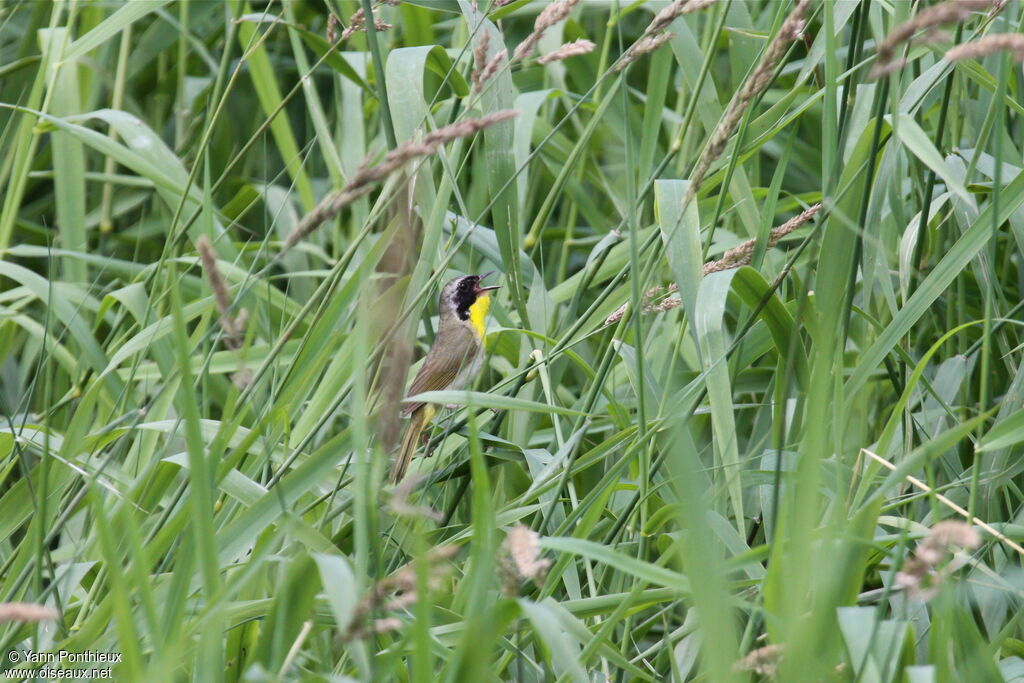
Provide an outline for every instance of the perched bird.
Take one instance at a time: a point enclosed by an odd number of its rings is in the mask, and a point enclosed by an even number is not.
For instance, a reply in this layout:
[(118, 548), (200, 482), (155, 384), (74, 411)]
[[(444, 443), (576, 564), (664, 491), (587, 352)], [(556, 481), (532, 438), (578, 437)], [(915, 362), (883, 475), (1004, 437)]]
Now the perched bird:
[[(480, 286), (481, 281), (490, 275), (492, 271), (481, 275), (468, 275), (451, 279), (442, 289), (439, 301), (439, 321), (435, 340), (408, 391), (409, 396), (429, 391), (456, 390), (466, 387), (479, 372), (483, 361), (485, 319), (490, 305), (490, 292), (500, 286)], [(425, 403), (412, 403), (404, 405), (402, 416), (411, 414), (411, 419), (403, 438), (398, 455), (389, 474), (389, 482), (396, 483), (403, 478), (415, 451), (421, 434), (436, 412), (436, 405)]]

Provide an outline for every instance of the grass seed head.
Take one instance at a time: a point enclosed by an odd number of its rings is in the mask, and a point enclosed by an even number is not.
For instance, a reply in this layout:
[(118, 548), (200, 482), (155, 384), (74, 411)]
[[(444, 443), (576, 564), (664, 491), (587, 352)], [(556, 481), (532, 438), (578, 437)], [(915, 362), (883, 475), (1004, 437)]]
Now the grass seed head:
[(896, 26), (893, 30), (878, 46), (876, 62), (870, 73), (868, 78), (878, 78), (902, 67), (906, 60), (896, 58), (896, 48), (909, 41), (918, 31), (929, 30), (941, 25), (960, 23), (967, 19), (973, 12), (988, 8), (992, 5), (992, 0), (949, 0), (923, 9), (910, 19)]
[(728, 141), (750, 103), (771, 83), (777, 65), (790, 43), (803, 34), (805, 24), (804, 19), (811, 0), (799, 0), (767, 47), (754, 71), (732, 97), (722, 118), (712, 133), (690, 176), (690, 184), (683, 202), (684, 207), (696, 196), (711, 165), (723, 152)]
[(908, 557), (895, 577), (896, 584), (905, 590), (911, 597), (925, 601), (934, 597), (945, 580), (958, 566), (954, 561), (943, 563), (949, 554), (951, 548), (976, 549), (981, 545), (981, 537), (973, 527), (959, 520), (945, 520), (934, 525), (915, 549), (913, 555)]
[(309, 213), (303, 217), (288, 236), (279, 254), (283, 254), (327, 221), (334, 217), (346, 206), (356, 199), (370, 192), (375, 184), (380, 182), (415, 158), (432, 155), (444, 144), (455, 139), (472, 135), (486, 127), (518, 116), (518, 110), (501, 110), (481, 117), (461, 120), (433, 131), (420, 140), (409, 140), (389, 152), (380, 163), (374, 164), (364, 161), (341, 189), (329, 194)]
[(735, 663), (733, 667), (735, 671), (749, 671), (765, 677), (774, 677), (783, 655), (783, 646), (778, 644), (771, 644), (754, 650)]
[[(749, 264), (756, 246), (757, 240), (752, 238), (725, 252), (722, 259), (705, 263), (703, 267), (704, 275), (728, 269), (741, 267)], [(812, 218), (821, 209), (821, 204), (819, 203), (810, 207), (785, 223), (771, 230), (767, 244), (769, 248), (775, 246), (782, 237), (792, 232)]]
[(491, 58), (484, 67), (481, 72), (479, 82), (474, 84), (474, 86), (478, 92), (482, 89), (483, 85), (487, 83), (499, 70), (504, 62), (506, 62), (508, 53), (506, 49), (502, 49)]
[(490, 32), (484, 29), (473, 52), (474, 62), (474, 67), (472, 75), (472, 79), (475, 90), (479, 91), (482, 80), (480, 76), (487, 64), (487, 54), (490, 38)]
[[(348, 25), (342, 33), (341, 38), (342, 41), (346, 40), (358, 31), (366, 32), (365, 17), (364, 10), (359, 7), (349, 18)], [(385, 31), (393, 28), (393, 25), (386, 23), (382, 20), (374, 17), (374, 26), (377, 31)]]
[(550, 560), (540, 558), (539, 535), (534, 531), (524, 525), (520, 524), (513, 528), (508, 534), (506, 540), (506, 545), (519, 576), (526, 580), (541, 581), (550, 565)]
[[(344, 641), (368, 637), (383, 630), (397, 630), (402, 625), (398, 619), (390, 617), (371, 621), (368, 617), (375, 609), (380, 608), (386, 611), (395, 611), (407, 609), (416, 603), (420, 598), (417, 588), (417, 577), (415, 569), (411, 564), (407, 564), (389, 576), (375, 582), (357, 604), (350, 624), (341, 636)], [(436, 590), (451, 569), (446, 563), (458, 553), (459, 546), (451, 544), (434, 547), (424, 555), (421, 561), (427, 563), (428, 580), (427, 585), (430, 590)]]
[(566, 18), (574, 6), (578, 4), (579, 0), (554, 0), (543, 9), (536, 18), (533, 31), (516, 47), (511, 61), (519, 61), (532, 54), (546, 30)]
[(329, 44), (333, 44), (337, 39), (337, 27), (339, 23), (339, 20), (337, 16), (334, 12), (330, 12), (328, 17), (326, 31), (326, 39)]
[[(744, 266), (750, 263), (757, 243), (757, 239), (750, 239), (725, 252), (721, 259), (707, 262), (703, 265), (703, 275)], [(796, 216), (770, 231), (767, 247), (774, 247), (782, 237), (789, 234), (808, 221), (818, 213), (822, 205), (818, 202)], [(646, 292), (641, 312), (648, 313), (668, 312), (682, 304), (678, 297), (668, 297), (657, 303), (653, 302), (654, 298), (660, 294), (660, 286)], [(627, 312), (629, 305), (627, 301), (606, 318), (604, 325), (616, 324)], [(672, 294), (678, 291), (678, 284), (672, 283), (666, 288), (665, 294)]]
[(557, 49), (538, 58), (538, 63), (543, 65), (554, 61), (558, 61), (589, 53), (595, 49), (595, 43), (585, 39), (578, 39), (574, 42), (564, 44)]
[(931, 529), (925, 542), (943, 548), (950, 546), (955, 546), (967, 549), (977, 549), (981, 544), (980, 534), (971, 526), (959, 520), (945, 520), (934, 525)]
[(10, 602), (8, 603), (0, 603), (0, 623), (7, 622), (33, 623), (48, 620), (57, 620), (61, 614), (56, 610), (41, 604), (25, 602)]
[(702, 10), (717, 2), (719, 0), (674, 0), (657, 14), (645, 30), (645, 36), (652, 36), (663, 31), (678, 17), (682, 15)]
[(231, 302), (229, 289), (217, 265), (216, 254), (209, 240), (205, 235), (201, 235), (195, 243), (203, 270), (214, 294), (215, 304), (219, 314), (219, 323), (225, 334), (225, 345), (232, 350), (236, 350), (242, 347), (242, 332), (244, 328), (244, 322), (248, 316), (240, 314), (236, 317), (230, 313), (230, 306)]
[(955, 61), (965, 59), (977, 59), (1003, 51), (1010, 51), (1016, 61), (1024, 61), (1024, 34), (996, 34), (983, 37), (976, 41), (966, 43), (955, 46), (946, 52), (945, 58), (950, 61)]
[(529, 580), (538, 585), (543, 582), (552, 561), (540, 557), (539, 535), (527, 526), (518, 524), (509, 531), (503, 545), (505, 554), (500, 563), (503, 576), (504, 592), (508, 595), (514, 595), (521, 581)]
[(647, 36), (641, 39), (632, 45), (615, 65), (615, 71), (621, 71), (628, 65), (643, 55), (654, 51), (666, 43), (676, 35), (670, 32), (663, 32), (656, 35)]

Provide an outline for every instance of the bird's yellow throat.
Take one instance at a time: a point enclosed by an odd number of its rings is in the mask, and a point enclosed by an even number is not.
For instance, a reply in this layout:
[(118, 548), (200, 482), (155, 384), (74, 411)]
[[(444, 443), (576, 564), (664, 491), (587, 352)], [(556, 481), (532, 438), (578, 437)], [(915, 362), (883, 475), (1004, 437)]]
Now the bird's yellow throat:
[(490, 304), (489, 294), (485, 292), (479, 295), (475, 301), (469, 308), (469, 317), (474, 329), (482, 344), (484, 340), (485, 320)]

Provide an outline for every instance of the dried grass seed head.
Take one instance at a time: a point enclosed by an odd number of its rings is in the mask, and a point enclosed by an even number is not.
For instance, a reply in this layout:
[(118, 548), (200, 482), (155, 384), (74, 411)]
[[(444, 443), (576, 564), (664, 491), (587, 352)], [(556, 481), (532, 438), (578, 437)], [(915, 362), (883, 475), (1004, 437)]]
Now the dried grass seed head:
[(333, 44), (337, 39), (337, 27), (340, 21), (334, 12), (330, 12), (328, 17), (326, 29), (326, 39), (329, 44)]
[(38, 603), (20, 602), (0, 603), (0, 623), (7, 622), (33, 623), (48, 620), (54, 620), (60, 618), (60, 613), (54, 609)]
[(950, 548), (976, 549), (981, 543), (980, 534), (971, 526), (959, 520), (945, 520), (934, 525), (925, 537), (916, 547), (912, 555), (908, 556), (900, 570), (895, 577), (896, 584), (908, 592), (911, 597), (923, 600), (928, 600), (935, 596), (948, 575), (956, 568), (956, 563), (941, 564), (949, 553)]
[(202, 268), (213, 291), (215, 304), (219, 314), (219, 323), (226, 336), (224, 341), (227, 347), (234, 350), (242, 347), (242, 333), (247, 315), (232, 316), (229, 310), (231, 302), (229, 288), (217, 265), (217, 257), (213, 247), (206, 235), (200, 235), (195, 244)]
[(737, 671), (750, 671), (762, 676), (770, 677), (774, 676), (784, 651), (782, 644), (771, 644), (754, 650), (735, 663), (733, 668)]
[(486, 83), (496, 74), (507, 59), (508, 54), (507, 49), (502, 49), (489, 60), (483, 69), (480, 76), (479, 84), (475, 84), (477, 91), (481, 90)]
[(530, 55), (534, 51), (545, 31), (567, 17), (574, 6), (578, 4), (579, 0), (554, 0), (543, 9), (536, 18), (533, 31), (516, 47), (511, 61), (518, 61)]
[(977, 59), (1003, 51), (1010, 51), (1016, 61), (1024, 61), (1024, 34), (996, 34), (987, 36), (975, 41), (955, 46), (946, 52), (945, 58), (950, 61), (955, 61), (965, 59)]
[[(749, 264), (756, 245), (756, 239), (751, 239), (726, 252), (721, 259), (705, 263), (703, 267), (703, 275), (743, 266)], [(823, 205), (819, 203), (810, 207), (793, 218), (770, 231), (768, 243), (768, 247), (773, 247), (784, 236), (792, 232), (815, 216)], [(680, 306), (681, 300), (675, 297), (669, 297), (656, 304), (649, 302), (656, 295), (655, 288), (646, 293), (642, 309), (644, 313), (665, 312)], [(604, 325), (610, 325), (618, 322), (628, 310), (629, 306), (627, 301), (606, 318)], [(666, 294), (672, 294), (678, 291), (678, 284), (672, 283), (667, 287)]]
[(286, 252), (353, 201), (369, 192), (374, 184), (384, 179), (416, 157), (433, 154), (441, 145), (456, 138), (469, 136), (490, 125), (518, 116), (518, 110), (502, 110), (479, 118), (462, 120), (436, 130), (429, 134), (421, 141), (407, 141), (387, 154), (380, 163), (371, 165), (367, 159), (350, 178), (344, 187), (328, 195), (298, 223), (286, 239), (278, 255)]
[(482, 80), (480, 76), (487, 64), (487, 54), (489, 46), (490, 36), (490, 32), (484, 29), (473, 52), (474, 64), (472, 79), (475, 89), (479, 91)]
[(558, 61), (581, 55), (586, 54), (594, 50), (596, 46), (594, 42), (584, 39), (578, 39), (570, 43), (566, 43), (555, 50), (538, 58), (538, 63), (542, 65), (555, 61)]
[(362, 29), (365, 21), (363, 8), (359, 8), (349, 17), (348, 24), (342, 33), (341, 38), (342, 41), (346, 40), (350, 37), (357, 31)]
[(677, 17), (690, 13), (703, 10), (719, 0), (675, 0), (658, 12), (645, 30), (645, 35), (652, 36), (665, 30)]
[(520, 578), (532, 580), (536, 583), (542, 581), (552, 561), (540, 557), (539, 535), (527, 526), (520, 524), (511, 529), (506, 536), (505, 545), (513, 564), (516, 573)]
[(877, 78), (898, 69), (906, 62), (902, 59), (896, 59), (895, 53), (898, 46), (910, 40), (918, 31), (927, 30), (941, 25), (959, 23), (968, 18), (973, 12), (988, 8), (993, 4), (991, 0), (949, 0), (923, 9), (910, 19), (896, 26), (878, 46), (876, 62), (868, 78)]
[(685, 207), (696, 196), (711, 165), (723, 152), (732, 133), (741, 120), (743, 113), (754, 99), (771, 83), (776, 66), (790, 43), (803, 32), (804, 18), (812, 0), (799, 0), (767, 47), (755, 70), (731, 99), (723, 117), (712, 133), (690, 176), (690, 184), (683, 202)]
[(933, 565), (916, 557), (908, 557), (900, 571), (895, 574), (894, 581), (896, 585), (906, 591), (909, 596), (917, 599), (927, 601), (936, 595), (944, 580), (944, 575), (940, 573), (932, 574)]
[(534, 32), (542, 34), (547, 29), (568, 17), (571, 10), (580, 0), (554, 0), (543, 9), (539, 14), (534, 25)]
[[(351, 621), (346, 631), (341, 636), (343, 640), (364, 638), (373, 633), (380, 627), (390, 630), (398, 629), (402, 623), (393, 618), (378, 619), (368, 623), (368, 616), (379, 606), (391, 611), (408, 608), (416, 602), (420, 597), (417, 591), (417, 577), (415, 569), (410, 563), (388, 576), (375, 582), (357, 604)], [(435, 590), (450, 568), (444, 564), (458, 553), (460, 547), (451, 543), (430, 549), (422, 558), (428, 565), (428, 589)]]
[(661, 32), (666, 28), (679, 16), (683, 13), (683, 8), (688, 4), (688, 0), (674, 0), (657, 13), (645, 30), (645, 38)]
[[(757, 240), (752, 238), (725, 252), (720, 260), (705, 263), (702, 272), (706, 275), (723, 270), (740, 267), (749, 264), (756, 246)], [(818, 203), (810, 207), (785, 223), (771, 230), (767, 244), (769, 248), (774, 247), (782, 237), (789, 234), (808, 221), (820, 210), (822, 204)]]
[[(348, 25), (342, 33), (341, 38), (342, 42), (350, 37), (357, 31), (366, 31), (365, 14), (363, 9), (359, 7), (349, 18)], [(374, 26), (377, 31), (385, 31), (393, 28), (393, 25), (389, 24), (378, 18), (374, 17)], [(329, 23), (329, 35), (332, 28)], [(385, 4), (392, 4), (389, 1)], [(332, 42), (329, 38), (329, 42)]]
[(931, 529), (925, 541), (944, 548), (950, 546), (956, 546), (966, 549), (977, 549), (981, 544), (981, 536), (973, 526), (959, 520), (950, 519), (937, 523)]
[(656, 35), (648, 36), (642, 38), (635, 43), (625, 52), (620, 60), (616, 64), (614, 70), (621, 71), (628, 65), (643, 55), (654, 51), (676, 36), (671, 32), (663, 32)]

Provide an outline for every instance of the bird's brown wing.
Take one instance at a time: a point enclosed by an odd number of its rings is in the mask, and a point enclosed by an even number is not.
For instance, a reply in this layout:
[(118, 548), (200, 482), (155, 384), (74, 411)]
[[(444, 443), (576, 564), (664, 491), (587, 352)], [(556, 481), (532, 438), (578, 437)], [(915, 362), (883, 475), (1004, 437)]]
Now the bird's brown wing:
[[(422, 364), (406, 395), (410, 396), (429, 391), (437, 391), (446, 389), (454, 382), (462, 368), (474, 359), (463, 353), (451, 351), (451, 347), (463, 345), (434, 344)], [(423, 405), (423, 403), (406, 403), (401, 412), (403, 416), (411, 413)]]

